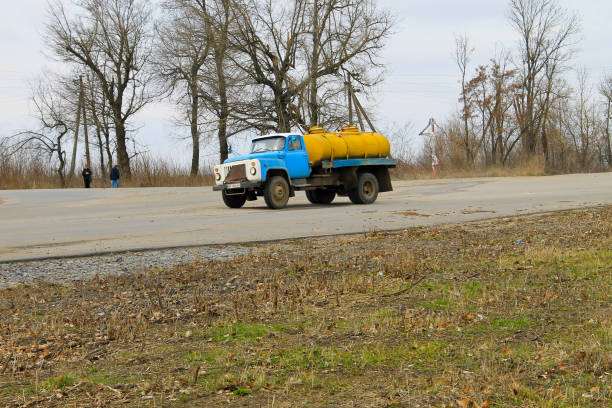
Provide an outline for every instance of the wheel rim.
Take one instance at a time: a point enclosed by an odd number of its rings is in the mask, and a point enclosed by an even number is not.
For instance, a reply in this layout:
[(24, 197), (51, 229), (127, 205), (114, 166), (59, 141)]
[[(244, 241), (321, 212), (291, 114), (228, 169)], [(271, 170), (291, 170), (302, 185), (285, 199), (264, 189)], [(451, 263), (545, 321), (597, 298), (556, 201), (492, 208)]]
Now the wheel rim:
[(365, 198), (369, 199), (373, 197), (375, 191), (375, 187), (373, 181), (369, 180), (367, 180), (363, 183), (362, 192)]
[(282, 203), (285, 199), (286, 195), (286, 191), (282, 183), (279, 182), (274, 185), (272, 190), (272, 194), (274, 201), (278, 203)]

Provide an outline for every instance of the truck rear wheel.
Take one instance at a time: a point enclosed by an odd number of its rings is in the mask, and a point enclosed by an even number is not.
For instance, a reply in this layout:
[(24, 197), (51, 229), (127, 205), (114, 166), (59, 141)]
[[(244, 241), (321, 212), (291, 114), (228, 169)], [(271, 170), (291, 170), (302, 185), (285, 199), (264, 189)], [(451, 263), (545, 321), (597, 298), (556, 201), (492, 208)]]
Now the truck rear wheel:
[(241, 194), (229, 195), (225, 192), (227, 191), (222, 191), (222, 197), (224, 202), (227, 207), (232, 208), (241, 208), (245, 203), (247, 199), (247, 198), (246, 194)]
[(358, 178), (358, 185), (356, 189), (349, 191), (348, 196), (352, 203), (359, 204), (370, 204), (376, 201), (379, 190), (379, 186), (377, 178), (373, 174), (365, 172), (367, 173), (361, 173)]
[(309, 201), (314, 204), (329, 204), (335, 199), (336, 195), (334, 191), (323, 189), (317, 189), (313, 190), (306, 190), (306, 196)]
[(264, 198), (266, 203), (269, 208), (274, 209), (280, 209), (286, 206), (289, 198), (290, 194), (289, 186), (287, 181), (284, 177), (280, 176), (272, 176), (266, 184), (264, 191)]

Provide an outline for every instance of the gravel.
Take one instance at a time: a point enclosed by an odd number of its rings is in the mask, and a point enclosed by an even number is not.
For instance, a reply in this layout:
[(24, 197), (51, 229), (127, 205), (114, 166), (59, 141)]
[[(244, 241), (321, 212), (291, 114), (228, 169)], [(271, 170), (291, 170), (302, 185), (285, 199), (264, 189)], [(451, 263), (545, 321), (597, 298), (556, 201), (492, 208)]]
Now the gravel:
[(67, 258), (7, 263), (0, 264), (0, 288), (40, 282), (65, 283), (75, 280), (88, 280), (97, 276), (102, 277), (134, 273), (138, 273), (151, 268), (166, 268), (199, 260), (226, 260), (252, 253), (255, 249), (241, 246), (206, 246), (189, 248), (142, 251), (117, 254), (102, 255), (87, 257)]

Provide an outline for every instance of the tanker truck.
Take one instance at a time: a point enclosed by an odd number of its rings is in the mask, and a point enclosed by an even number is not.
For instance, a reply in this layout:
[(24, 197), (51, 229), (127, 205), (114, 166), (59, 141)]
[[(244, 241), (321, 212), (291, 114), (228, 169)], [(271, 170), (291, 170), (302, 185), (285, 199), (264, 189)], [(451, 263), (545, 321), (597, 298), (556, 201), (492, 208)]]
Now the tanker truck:
[(388, 158), (390, 147), (388, 140), (380, 134), (373, 132), (360, 132), (357, 127), (349, 126), (338, 132), (330, 133), (319, 127), (312, 127), (306, 135), (290, 133), (271, 134), (253, 139), (250, 154), (229, 158), (223, 163), (214, 167), (215, 185), (213, 191), (221, 191), (224, 204), (231, 208), (240, 208), (247, 202), (263, 197), (267, 206), (273, 209), (279, 209), (285, 207), (290, 197), (295, 196), (295, 191), (304, 191), (308, 200), (314, 204), (329, 204), (338, 196), (348, 196), (351, 202), (358, 204), (372, 204), (380, 192), (392, 191), (389, 169), (396, 166), (396, 161)]

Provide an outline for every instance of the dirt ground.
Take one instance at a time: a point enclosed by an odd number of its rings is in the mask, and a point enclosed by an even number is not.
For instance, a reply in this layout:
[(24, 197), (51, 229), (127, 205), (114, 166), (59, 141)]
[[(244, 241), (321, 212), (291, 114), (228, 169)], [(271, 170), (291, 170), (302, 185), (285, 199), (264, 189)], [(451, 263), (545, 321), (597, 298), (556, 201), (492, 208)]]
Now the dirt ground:
[(199, 407), (235, 406), (242, 407), (611, 407), (612, 395), (612, 206), (528, 216), (500, 218), (457, 225), (412, 228), (402, 231), (292, 240), (253, 245), (257, 254), (221, 262), (197, 262), (166, 270), (152, 270), (142, 274), (74, 282), (64, 285), (41, 284), (0, 290), (0, 407)]

